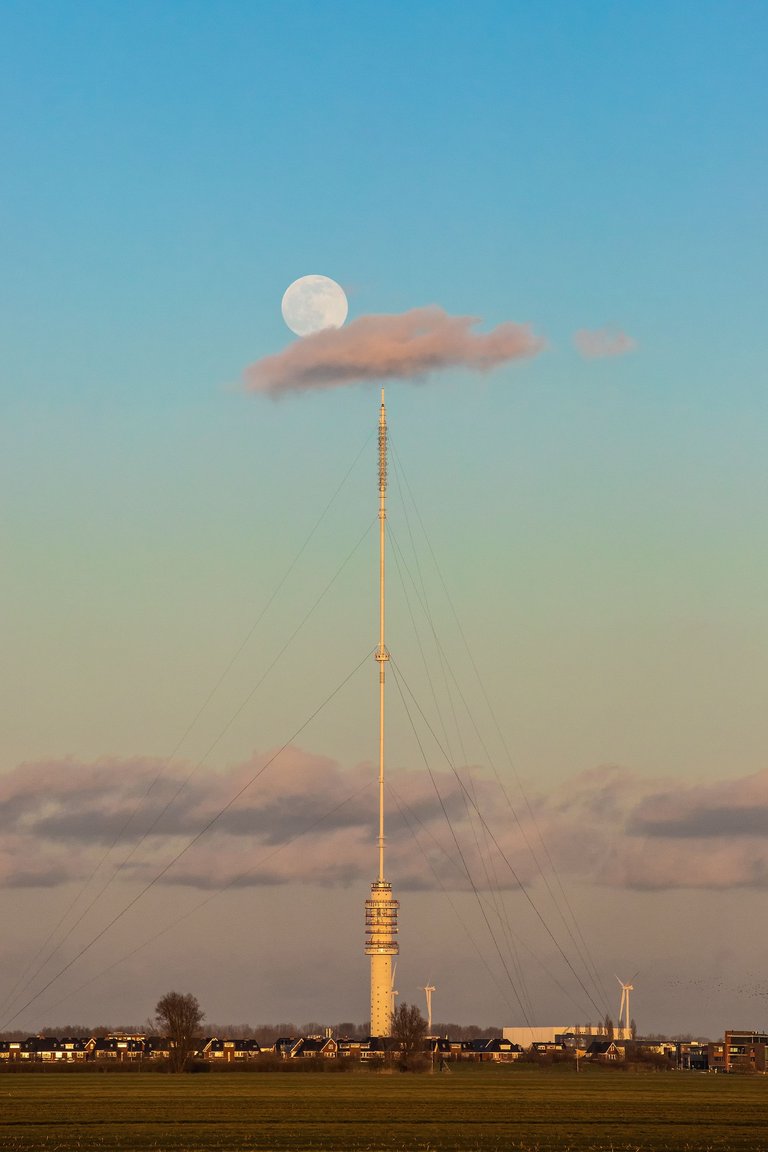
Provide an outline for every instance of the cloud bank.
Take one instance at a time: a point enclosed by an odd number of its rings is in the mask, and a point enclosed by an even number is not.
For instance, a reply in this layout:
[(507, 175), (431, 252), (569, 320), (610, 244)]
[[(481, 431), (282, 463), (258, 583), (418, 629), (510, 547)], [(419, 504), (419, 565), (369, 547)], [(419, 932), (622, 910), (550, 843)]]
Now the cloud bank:
[[(472, 791), (498, 843), (522, 883), (536, 883), (537, 869), (527, 844), (537, 845), (540, 832), (561, 874), (583, 883), (636, 890), (768, 888), (768, 769), (744, 777), (705, 784), (643, 779), (614, 766), (587, 771), (548, 791), (530, 789), (533, 818), (519, 802), (517, 823), (497, 783), (474, 768)], [(203, 889), (296, 883), (337, 886), (370, 882), (375, 852), (375, 771), (369, 763), (349, 767), (295, 747), (288, 749), (168, 874), (161, 883)], [(131, 816), (161, 766), (158, 761), (136, 758), (83, 763), (68, 760), (22, 765), (0, 778), (0, 883), (8, 887), (52, 887), (86, 878), (113, 842), (106, 868), (117, 868), (188, 774), (185, 764), (172, 765), (150, 793), (151, 802)], [(399, 889), (469, 888), (442, 810), (447, 808), (475, 883), (482, 889), (487, 880), (487, 861), (479, 856), (488, 840), (451, 772), (434, 772), (440, 799), (423, 771), (392, 772), (388, 840), (389, 865)], [(228, 769), (194, 777), (122, 871), (121, 879), (146, 882), (197, 833), (268, 760), (268, 752)], [(518, 883), (493, 847), (493, 867), (500, 886), (514, 890)]]
[(577, 331), (573, 338), (575, 347), (583, 357), (588, 359), (613, 357), (627, 354), (636, 348), (636, 342), (632, 337), (620, 330), (609, 328), (603, 328), (594, 330), (582, 329)]
[(336, 387), (362, 381), (401, 379), (418, 379), (440, 370), (463, 367), (486, 372), (514, 360), (535, 355), (544, 346), (528, 326), (505, 322), (485, 333), (471, 330), (481, 321), (472, 316), (452, 316), (436, 305), (394, 314), (378, 314), (362, 316), (340, 329), (328, 329), (298, 340), (279, 353), (263, 358), (245, 370), (246, 390), (277, 396), (287, 392)]

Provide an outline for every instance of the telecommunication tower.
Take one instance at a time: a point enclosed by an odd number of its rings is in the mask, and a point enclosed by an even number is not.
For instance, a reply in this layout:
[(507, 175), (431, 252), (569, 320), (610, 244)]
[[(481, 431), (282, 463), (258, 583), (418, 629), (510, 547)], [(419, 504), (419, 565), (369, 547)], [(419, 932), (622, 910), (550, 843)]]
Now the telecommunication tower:
[(379, 551), (379, 641), (375, 654), (379, 669), (379, 793), (378, 878), (371, 884), (371, 896), (366, 902), (366, 937), (365, 952), (371, 959), (370, 1001), (371, 1035), (384, 1037), (391, 1036), (391, 1017), (393, 1001), (393, 958), (399, 954), (397, 939), (397, 915), (399, 904), (393, 896), (391, 884), (384, 877), (384, 848), (385, 690), (385, 667), (390, 658), (385, 643), (385, 537), (387, 470), (387, 428), (384, 389), (382, 389), (378, 431)]

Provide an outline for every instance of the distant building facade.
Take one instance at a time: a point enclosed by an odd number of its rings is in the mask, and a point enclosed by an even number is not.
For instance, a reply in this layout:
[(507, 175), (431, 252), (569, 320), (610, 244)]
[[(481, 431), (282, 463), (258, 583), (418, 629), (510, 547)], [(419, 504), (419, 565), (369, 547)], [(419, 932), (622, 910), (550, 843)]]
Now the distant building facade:
[(586, 1049), (593, 1040), (608, 1039), (604, 1025), (570, 1025), (544, 1026), (507, 1027), (502, 1028), (503, 1038), (526, 1049), (536, 1045), (546, 1044), (563, 1046), (565, 1036), (570, 1039), (572, 1046)]
[(768, 1033), (751, 1031), (725, 1031), (724, 1042), (724, 1071), (729, 1072), (766, 1072), (768, 1065), (766, 1057), (768, 1050)]

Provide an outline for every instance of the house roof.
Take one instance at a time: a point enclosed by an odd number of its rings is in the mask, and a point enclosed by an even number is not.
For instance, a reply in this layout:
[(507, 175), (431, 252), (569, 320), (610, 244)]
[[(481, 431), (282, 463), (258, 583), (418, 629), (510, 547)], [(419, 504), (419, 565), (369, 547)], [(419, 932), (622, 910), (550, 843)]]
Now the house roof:
[(122, 1051), (141, 1052), (145, 1051), (145, 1041), (134, 1039), (119, 1039), (115, 1037), (97, 1037), (88, 1042), (92, 1049), (97, 1052), (118, 1052)]
[(476, 1038), (462, 1042), (462, 1046), (463, 1050), (473, 1052), (503, 1052), (522, 1051), (520, 1046), (502, 1038), (486, 1038)]
[(382, 1037), (372, 1036), (367, 1039), (362, 1047), (364, 1050), (382, 1052), (391, 1052), (399, 1050), (399, 1041), (393, 1037)]
[(27, 1051), (38, 1052), (55, 1051), (58, 1046), (58, 1039), (55, 1037), (30, 1037), (24, 1043), (24, 1047)]
[(306, 1053), (320, 1053), (329, 1047), (332, 1049), (338, 1046), (332, 1038), (322, 1037), (303, 1038), (300, 1042), (300, 1051)]

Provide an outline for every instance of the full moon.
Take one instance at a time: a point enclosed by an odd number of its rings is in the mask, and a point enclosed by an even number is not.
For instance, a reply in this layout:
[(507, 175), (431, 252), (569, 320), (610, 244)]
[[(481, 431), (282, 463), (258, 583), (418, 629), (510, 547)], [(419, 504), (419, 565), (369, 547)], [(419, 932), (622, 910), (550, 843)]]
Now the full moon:
[(348, 311), (348, 304), (346, 296), (340, 285), (330, 278), (320, 275), (306, 275), (291, 283), (283, 295), (281, 308), (284, 320), (289, 329), (299, 336), (306, 336), (330, 328), (339, 328), (344, 324)]

